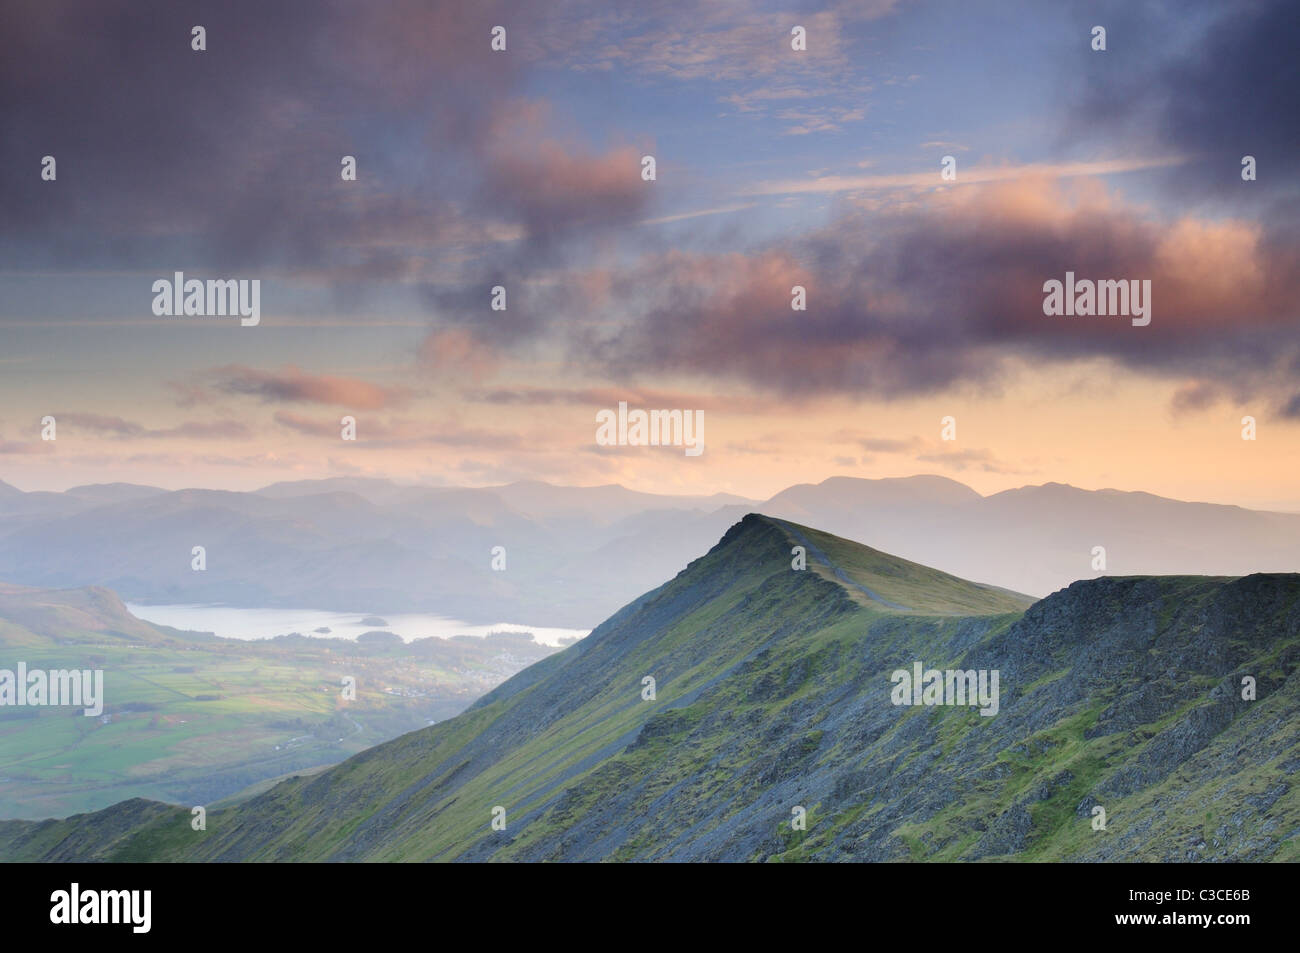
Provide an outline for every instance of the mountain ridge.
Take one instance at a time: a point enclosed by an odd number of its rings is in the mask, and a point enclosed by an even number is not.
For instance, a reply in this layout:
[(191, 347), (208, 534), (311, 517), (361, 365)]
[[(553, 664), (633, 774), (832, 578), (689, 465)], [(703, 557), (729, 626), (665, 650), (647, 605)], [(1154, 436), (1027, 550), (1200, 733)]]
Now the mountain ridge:
[[(558, 487), (526, 480), (495, 489), (404, 487), (384, 481), (343, 479), (291, 486), (288, 495), (190, 489), (154, 494), (144, 490), (89, 492), (90, 498), (47, 493), (0, 495), (0, 578), (38, 586), (105, 585), (134, 603), (216, 603), (254, 608), (370, 609), (377, 613), (432, 612), (477, 624), (508, 622), (586, 629), (669, 577), (751, 510), (807, 526), (830, 526), (840, 536), (980, 584), (1040, 597), (1095, 574), (1237, 574), (1300, 570), (1300, 515), (1169, 500), (1138, 492), (1084, 490), (1054, 483), (983, 496), (947, 477), (921, 476), (875, 481), (844, 477), (794, 486), (761, 503), (719, 503), (719, 498), (644, 495), (612, 484), (602, 488)], [(191, 549), (202, 544), (208, 553), (206, 572), (191, 571)], [(494, 569), (497, 546), (507, 555), (505, 571)]]
[[(581, 642), (533, 665), (484, 696), (462, 715), (368, 750), (323, 773), (289, 780), (235, 807), (209, 813), (207, 832), (191, 832), (183, 809), (133, 803), (54, 825), (0, 823), (0, 848), (15, 857), (46, 859), (269, 860), (520, 860), (1297, 859), (1300, 793), (1292, 782), (1300, 705), (1300, 575), (1260, 574), (1240, 578), (1108, 577), (1078, 582), (1022, 610), (980, 615), (926, 614), (863, 601), (833, 572), (791, 569), (792, 534), (778, 520), (751, 514), (670, 580), (620, 609)], [(913, 665), (1001, 671), (1001, 709), (988, 718), (969, 708), (897, 706), (891, 700), (889, 672)], [(880, 568), (879, 554), (839, 539), (833, 564), (848, 576)], [(1258, 702), (1235, 697), (1246, 673), (1258, 680)], [(901, 560), (888, 597), (916, 579)], [(1108, 831), (1092, 830), (1092, 807), (1107, 810)], [(807, 831), (789, 825), (795, 807), (808, 811)], [(505, 811), (506, 831), (491, 828), (496, 807)], [(647, 700), (645, 677), (655, 677), (655, 696)]]

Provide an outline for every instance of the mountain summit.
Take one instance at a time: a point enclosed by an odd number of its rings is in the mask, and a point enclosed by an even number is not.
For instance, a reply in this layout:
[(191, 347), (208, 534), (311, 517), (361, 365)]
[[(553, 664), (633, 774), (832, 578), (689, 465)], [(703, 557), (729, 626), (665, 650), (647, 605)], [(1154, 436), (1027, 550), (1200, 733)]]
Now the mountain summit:
[[(621, 609), (581, 642), (518, 673), (456, 718), (375, 747), (320, 775), (294, 778), (234, 807), (209, 812), (206, 832), (191, 830), (189, 810), (138, 800), (62, 822), (0, 824), (0, 855), (55, 860), (652, 860), (1297, 859), (1300, 798), (1291, 780), (1300, 764), (1300, 576), (1105, 578), (1077, 583), (1040, 602), (963, 580), (797, 524), (751, 513), (673, 579)], [(996, 675), (1001, 699), (986, 713), (969, 704), (913, 704), (922, 694), (897, 691), (899, 673)], [(805, 547), (806, 569), (796, 569), (795, 547)]]

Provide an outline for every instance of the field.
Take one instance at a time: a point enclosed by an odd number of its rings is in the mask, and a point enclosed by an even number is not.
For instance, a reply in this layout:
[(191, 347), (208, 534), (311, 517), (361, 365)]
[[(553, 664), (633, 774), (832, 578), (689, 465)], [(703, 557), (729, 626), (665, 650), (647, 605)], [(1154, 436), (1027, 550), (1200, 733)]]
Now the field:
[[(63, 595), (87, 591), (13, 590), (0, 603), (0, 668), (14, 669), (21, 660), (31, 669), (103, 669), (105, 713), (97, 718), (70, 707), (0, 707), (0, 818), (44, 818), (97, 809), (127, 798), (145, 797), (188, 805), (207, 805), (271, 778), (334, 762), (403, 733), (449, 718), (510, 675), (553, 651), (523, 635), (498, 634), (487, 638), (423, 639), (407, 645), (388, 633), (368, 633), (356, 641), (294, 637), (255, 642), (228, 640), (152, 626), (127, 616), (133, 625), (120, 625), (110, 592), (108, 607), (62, 604)], [(36, 593), (45, 601), (34, 614), (30, 602), (14, 606), (14, 597)], [(344, 677), (355, 679), (355, 698), (344, 698)]]

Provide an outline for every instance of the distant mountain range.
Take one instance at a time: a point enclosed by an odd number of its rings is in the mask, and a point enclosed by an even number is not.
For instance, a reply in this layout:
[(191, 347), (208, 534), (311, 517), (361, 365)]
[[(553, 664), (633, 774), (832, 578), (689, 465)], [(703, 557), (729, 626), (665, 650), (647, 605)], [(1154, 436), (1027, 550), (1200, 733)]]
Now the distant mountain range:
[[(730, 496), (674, 496), (635, 492), (619, 486), (565, 487), (532, 481), (478, 489), (404, 486), (386, 480), (349, 478), (281, 483), (248, 493), (194, 489), (174, 491), (124, 484), (78, 487), (64, 493), (24, 492), (0, 482), (0, 579), (40, 586), (106, 585), (134, 603), (200, 603), (373, 612), (431, 611), (477, 624), (504, 622), (587, 628), (671, 575), (749, 511), (834, 529), (845, 537), (966, 578), (1040, 596), (1101, 573), (1093, 569), (1094, 547), (1105, 547), (1106, 574), (1239, 574), (1300, 570), (1300, 515), (1262, 512), (1231, 506), (1182, 502), (1134, 492), (1083, 490), (1058, 484), (1031, 486), (983, 497), (965, 485), (936, 475), (882, 480), (839, 478), (789, 488), (762, 502)], [(191, 570), (191, 550), (205, 547), (207, 571)], [(505, 571), (493, 570), (492, 550), (505, 549)]]
[[(44, 861), (809, 860), (1299, 860), (1300, 849), (1300, 575), (1125, 577), (1080, 581), (1041, 601), (966, 580), (788, 521), (751, 513), (674, 578), (619, 610), (584, 640), (523, 670), (454, 719), (389, 741), (315, 776), (293, 778), (232, 807), (208, 812), (206, 831), (192, 830), (190, 809), (137, 799), (61, 822), (0, 822), (0, 857)], [(992, 706), (902, 704), (896, 675), (918, 668), (983, 673), (1001, 687)]]

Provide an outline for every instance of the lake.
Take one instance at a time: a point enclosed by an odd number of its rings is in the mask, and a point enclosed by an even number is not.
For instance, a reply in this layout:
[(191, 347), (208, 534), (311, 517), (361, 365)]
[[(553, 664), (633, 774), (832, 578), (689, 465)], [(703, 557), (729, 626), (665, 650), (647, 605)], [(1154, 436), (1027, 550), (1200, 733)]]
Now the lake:
[[(484, 637), (493, 632), (531, 633), (538, 643), (557, 646), (585, 637), (590, 630), (530, 626), (516, 623), (473, 625), (458, 620), (431, 614), (402, 614), (380, 615), (364, 612), (346, 613), (305, 609), (243, 608), (215, 605), (145, 605), (126, 603), (128, 610), (142, 620), (181, 629), (216, 633), (220, 637), (245, 640), (267, 639), (296, 632), (304, 636), (350, 639), (369, 631), (393, 632), (407, 642), (426, 637), (450, 638), (456, 636)], [(382, 619), (385, 624), (375, 624), (374, 619)], [(329, 632), (316, 632), (323, 627)]]

